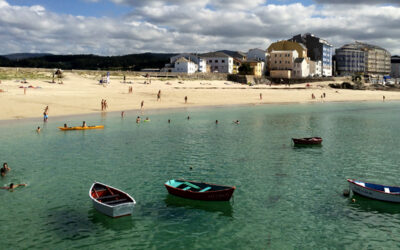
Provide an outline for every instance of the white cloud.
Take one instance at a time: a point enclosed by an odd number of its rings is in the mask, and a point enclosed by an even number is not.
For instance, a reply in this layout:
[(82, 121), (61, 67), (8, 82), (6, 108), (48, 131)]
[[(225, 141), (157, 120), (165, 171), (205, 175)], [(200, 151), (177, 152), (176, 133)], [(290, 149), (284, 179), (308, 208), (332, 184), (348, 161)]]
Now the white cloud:
[(265, 48), (273, 41), (287, 39), (296, 34), (310, 32), (329, 41), (338, 47), (346, 43), (358, 40), (382, 46), (394, 53), (400, 54), (400, 47), (397, 42), (400, 38), (400, 6), (366, 5), (314, 5), (306, 6), (300, 3), (285, 5), (266, 4), (264, 0), (245, 1), (235, 0), (188, 0), (109, 0), (116, 3), (133, 6), (132, 14), (118, 18), (104, 17), (88, 17), (57, 14), (47, 10), (42, 6), (25, 7), (10, 5), (5, 0), (0, 0), (0, 41), (6, 41), (0, 48), (0, 54), (19, 52), (45, 52), (69, 54), (84, 53), (107, 55), (116, 55), (151, 51), (156, 52), (203, 52), (222, 49), (241, 50), (245, 51), (255, 47)]

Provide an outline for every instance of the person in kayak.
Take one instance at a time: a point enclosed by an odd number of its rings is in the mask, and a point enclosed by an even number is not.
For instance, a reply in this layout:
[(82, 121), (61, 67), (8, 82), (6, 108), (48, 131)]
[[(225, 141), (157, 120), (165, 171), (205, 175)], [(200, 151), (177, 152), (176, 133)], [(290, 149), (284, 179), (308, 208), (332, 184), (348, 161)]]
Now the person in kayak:
[(82, 127), (85, 127), (83, 128), (88, 127), (85, 121), (83, 121)]

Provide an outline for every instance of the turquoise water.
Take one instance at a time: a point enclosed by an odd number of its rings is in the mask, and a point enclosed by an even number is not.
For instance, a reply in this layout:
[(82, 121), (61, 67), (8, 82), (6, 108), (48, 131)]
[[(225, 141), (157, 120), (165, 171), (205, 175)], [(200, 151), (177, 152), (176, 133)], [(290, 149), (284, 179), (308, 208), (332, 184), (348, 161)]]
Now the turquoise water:
[[(400, 139), (400, 103), (328, 103), (308, 105), (278, 105), (159, 111), (145, 112), (152, 119), (150, 123), (135, 124), (136, 112), (128, 112), (124, 119), (115, 114), (52, 118), (44, 126), (40, 119), (0, 124), (0, 162), (7, 162), (13, 170), (4, 178), (0, 179), (1, 186), (13, 183), (28, 183), (27, 187), (18, 188), (14, 192), (0, 191), (0, 230), (2, 249), (110, 248), (157, 249), (305, 249), (338, 248), (371, 249), (400, 247), (400, 205), (392, 204), (355, 197), (355, 203), (341, 194), (348, 186), (345, 178), (352, 178), (384, 184), (399, 185)], [(213, 203), (186, 200), (168, 195), (163, 183), (172, 178), (184, 178), (238, 187), (231, 202)], [(133, 216), (116, 219), (109, 218), (95, 211), (88, 196), (89, 187), (95, 179), (129, 192), (137, 201)], [(320, 136), (324, 138), (323, 147), (295, 148), (291, 145), (290, 137)], [(104, 130), (62, 132), (57, 129), (65, 120), (71, 125), (80, 125), (83, 119), (89, 124), (105, 124)], [(39, 135), (33, 130), (38, 126), (44, 127)], [(240, 125), (232, 124), (235, 119), (241, 120)], [(185, 119), (189, 113), (191, 120)]]

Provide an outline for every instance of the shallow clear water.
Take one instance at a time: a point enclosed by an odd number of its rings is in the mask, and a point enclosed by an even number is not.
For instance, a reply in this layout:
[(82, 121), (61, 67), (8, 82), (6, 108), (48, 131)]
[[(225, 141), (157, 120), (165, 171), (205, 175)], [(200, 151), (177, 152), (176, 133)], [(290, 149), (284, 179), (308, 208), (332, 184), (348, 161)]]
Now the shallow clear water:
[[(384, 184), (400, 185), (398, 169), (400, 158), (400, 103), (387, 103), (340, 103), (305, 105), (278, 105), (198, 109), (145, 112), (152, 119), (150, 123), (135, 124), (136, 112), (128, 112), (124, 119), (115, 114), (52, 118), (44, 126), (40, 119), (0, 124), (0, 161), (9, 163), (12, 170), (6, 177), (0, 179), (0, 185), (25, 182), (29, 186), (10, 192), (0, 189), (0, 222), (1, 248), (39, 248), (44, 249), (67, 248), (136, 248), (187, 249), (191, 248), (226, 249), (272, 249), (367, 248), (400, 248), (400, 205), (392, 204), (356, 197), (356, 203), (342, 196), (342, 190), (348, 188), (346, 177)], [(184, 178), (238, 187), (231, 202), (213, 203), (186, 200), (168, 195), (164, 185), (165, 181), (176, 178)], [(133, 216), (114, 219), (109, 218), (95, 211), (88, 196), (89, 187), (95, 179), (128, 192), (137, 200)], [(291, 145), (290, 137), (321, 136), (324, 140), (322, 147), (296, 148)], [(80, 125), (83, 119), (89, 124), (105, 124), (105, 130), (60, 132), (57, 128), (63, 124), (65, 119), (69, 125)], [(41, 135), (33, 131), (37, 126), (43, 126)], [(232, 124), (237, 118), (241, 121), (240, 125)], [(189, 113), (192, 119), (185, 119)]]

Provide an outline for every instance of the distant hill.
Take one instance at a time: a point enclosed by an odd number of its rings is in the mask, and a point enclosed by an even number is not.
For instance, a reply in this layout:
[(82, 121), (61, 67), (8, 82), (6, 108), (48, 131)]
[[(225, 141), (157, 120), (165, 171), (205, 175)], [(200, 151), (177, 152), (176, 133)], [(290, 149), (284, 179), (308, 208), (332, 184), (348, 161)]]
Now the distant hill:
[(17, 67), (44, 68), (78, 69), (84, 69), (95, 70), (99, 69), (106, 70), (133, 70), (138, 71), (144, 68), (160, 68), (164, 67), (166, 63), (169, 63), (169, 58), (177, 54), (155, 53), (149, 53), (135, 54), (120, 56), (108, 56), (86, 55), (60, 55), (38, 54), (34, 57), (31, 56), (34, 54), (21, 53), (29, 56), (28, 58), (14, 59), (10, 59), (6, 57), (0, 58), (0, 66)]
[(36, 58), (51, 55), (53, 54), (45, 53), (15, 53), (13, 54), (3, 55), (3, 57), (8, 58), (10, 60), (19, 60), (23, 59)]

